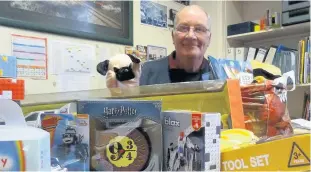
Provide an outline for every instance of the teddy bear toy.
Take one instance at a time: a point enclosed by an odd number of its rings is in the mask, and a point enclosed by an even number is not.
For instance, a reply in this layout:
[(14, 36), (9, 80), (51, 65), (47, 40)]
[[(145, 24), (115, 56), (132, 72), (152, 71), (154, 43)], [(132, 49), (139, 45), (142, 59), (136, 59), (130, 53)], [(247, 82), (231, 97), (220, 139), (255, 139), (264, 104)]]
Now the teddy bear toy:
[(139, 86), (139, 80), (141, 72), (141, 70), (140, 59), (130, 54), (119, 54), (112, 57), (108, 60), (101, 62), (97, 65), (97, 72), (104, 76), (106, 76), (106, 84), (107, 88), (126, 88), (130, 87)]

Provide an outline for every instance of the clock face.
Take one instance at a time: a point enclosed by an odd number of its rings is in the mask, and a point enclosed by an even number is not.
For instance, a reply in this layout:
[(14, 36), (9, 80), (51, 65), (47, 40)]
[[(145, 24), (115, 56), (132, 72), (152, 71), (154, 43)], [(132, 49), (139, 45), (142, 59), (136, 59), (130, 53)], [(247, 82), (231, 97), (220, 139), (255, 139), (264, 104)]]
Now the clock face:
[(126, 136), (118, 135), (120, 136), (111, 137), (108, 144), (105, 149), (105, 158), (113, 167), (113, 171), (139, 171), (144, 170), (149, 160), (150, 152), (151, 151), (149, 139), (147, 134), (137, 129), (135, 129)]

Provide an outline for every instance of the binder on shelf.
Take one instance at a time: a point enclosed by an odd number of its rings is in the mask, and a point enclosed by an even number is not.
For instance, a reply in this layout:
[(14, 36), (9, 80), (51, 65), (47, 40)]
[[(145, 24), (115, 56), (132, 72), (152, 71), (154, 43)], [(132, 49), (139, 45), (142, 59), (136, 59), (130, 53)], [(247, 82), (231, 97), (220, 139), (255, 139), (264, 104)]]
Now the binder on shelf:
[(255, 59), (256, 60), (260, 62), (264, 62), (267, 52), (267, 49), (263, 48), (259, 48), (258, 52)]
[(264, 62), (268, 64), (272, 64), (273, 62), (273, 58), (274, 60), (277, 51), (277, 47), (273, 45), (273, 46), (270, 47), (266, 57), (265, 56), (265, 61)]
[(250, 62), (255, 59), (258, 49), (257, 48), (249, 47), (248, 52), (246, 59), (246, 61)]
[(235, 60), (236, 49), (234, 48), (228, 48), (227, 53), (227, 59), (231, 60)]
[(236, 51), (235, 56), (235, 60), (241, 61), (245, 61), (248, 54), (248, 48), (244, 47), (237, 47), (235, 53)]

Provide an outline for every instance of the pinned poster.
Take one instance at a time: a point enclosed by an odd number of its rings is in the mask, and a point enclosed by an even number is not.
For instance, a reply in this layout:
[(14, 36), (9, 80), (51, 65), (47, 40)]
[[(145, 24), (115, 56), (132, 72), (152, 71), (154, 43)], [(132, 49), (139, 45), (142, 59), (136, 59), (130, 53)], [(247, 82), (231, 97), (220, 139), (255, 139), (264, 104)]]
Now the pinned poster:
[(288, 163), (288, 167), (294, 167), (310, 165), (310, 160), (309, 158), (299, 146), (294, 142), (292, 146), (292, 148), (290, 158)]
[(53, 40), (48, 42), (50, 42), (50, 54), (51, 58), (49, 62), (51, 65), (49, 73), (57, 75), (61, 74), (70, 73), (75, 75), (82, 74), (93, 74), (94, 72), (94, 65), (96, 53), (95, 52), (95, 47), (91, 45), (67, 42), (63, 41)]
[(17, 76), (20, 77), (26, 77), (34, 79), (47, 79), (48, 75), (47, 74), (47, 39), (45, 38), (32, 37), (12, 34), (12, 55), (16, 57), (17, 59)]

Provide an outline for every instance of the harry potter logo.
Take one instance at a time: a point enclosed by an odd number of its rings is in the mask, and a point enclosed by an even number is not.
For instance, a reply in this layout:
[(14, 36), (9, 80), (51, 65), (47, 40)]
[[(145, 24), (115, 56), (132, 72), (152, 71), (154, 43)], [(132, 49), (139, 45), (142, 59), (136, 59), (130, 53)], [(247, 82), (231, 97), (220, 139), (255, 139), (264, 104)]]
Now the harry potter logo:
[(137, 114), (137, 110), (133, 108), (129, 107), (119, 106), (121, 107), (112, 107), (114, 108), (106, 107), (104, 109), (103, 114), (105, 118), (121, 117), (128, 116), (136, 116)]

